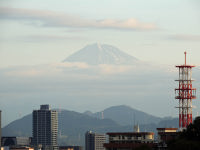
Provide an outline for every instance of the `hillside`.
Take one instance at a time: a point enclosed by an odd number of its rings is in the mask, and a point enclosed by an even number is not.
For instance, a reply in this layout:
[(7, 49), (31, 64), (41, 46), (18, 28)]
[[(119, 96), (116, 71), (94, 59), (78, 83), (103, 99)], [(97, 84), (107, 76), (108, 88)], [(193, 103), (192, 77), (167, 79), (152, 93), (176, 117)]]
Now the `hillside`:
[(98, 118), (102, 118), (102, 114), (104, 118), (112, 119), (113, 120), (119, 124), (124, 126), (129, 125), (131, 125), (135, 123), (144, 124), (158, 123), (158, 122), (162, 120), (161, 118), (157, 117), (154, 116), (141, 111), (137, 110), (125, 105), (119, 105), (121, 106), (116, 106), (110, 107), (100, 112), (94, 113), (92, 113), (88, 111), (85, 112), (85, 114)]
[[(143, 112), (137, 111), (129, 107), (125, 106), (114, 106), (104, 110), (105, 116), (114, 118), (112, 120), (108, 118), (102, 119), (95, 117), (101, 113), (92, 113), (88, 111), (87, 113), (80, 113), (72, 111), (64, 110), (58, 111), (59, 129), (58, 137), (58, 141), (59, 145), (84, 145), (84, 135), (86, 131), (91, 130), (95, 132), (101, 133), (114, 132), (124, 132), (133, 131), (133, 121), (128, 122), (128, 119), (132, 118), (132, 113), (135, 112), (135, 118), (140, 118), (136, 115), (143, 117), (147, 120), (152, 118), (155, 122), (146, 124), (140, 120), (140, 131), (152, 131), (156, 133), (156, 127), (177, 127), (178, 123), (178, 119), (171, 118), (162, 120), (161, 118), (158, 118)], [(20, 119), (14, 121), (9, 124), (2, 129), (2, 136), (32, 136), (32, 114), (29, 114)], [(123, 124), (119, 120), (127, 122)], [(159, 121), (157, 120), (160, 120), (160, 123), (155, 123)], [(134, 122), (137, 123), (139, 122)]]
[(32, 114), (28, 114), (30, 115), (27, 115), (23, 117), (20, 119), (14, 121), (9, 124), (3, 128), (2, 129), (2, 136), (31, 136), (32, 134)]
[[(110, 119), (100, 119), (96, 118), (80, 113), (72, 111), (64, 110), (63, 110), (58, 114), (59, 126), (59, 138), (58, 140), (59, 144), (84, 144), (84, 135), (86, 131), (91, 130), (100, 132), (105, 131), (108, 129), (114, 129), (120, 126), (112, 120)], [(2, 129), (2, 136), (32, 136), (32, 114), (28, 114), (30, 115), (25, 116), (22, 118), (14, 121), (9, 124)]]

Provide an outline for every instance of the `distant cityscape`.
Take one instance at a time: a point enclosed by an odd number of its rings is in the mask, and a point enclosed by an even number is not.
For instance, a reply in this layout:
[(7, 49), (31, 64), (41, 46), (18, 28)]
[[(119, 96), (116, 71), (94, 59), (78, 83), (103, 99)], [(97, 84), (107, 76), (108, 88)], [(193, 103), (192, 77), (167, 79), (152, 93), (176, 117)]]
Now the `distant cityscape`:
[[(84, 150), (122, 150), (126, 149), (128, 150), (132, 150), (143, 147), (144, 149), (148, 148), (149, 149), (167, 149), (167, 142), (177, 138), (181, 130), (177, 128), (157, 128), (157, 134), (155, 139), (155, 132), (142, 131), (141, 133), (140, 128), (138, 123), (133, 126), (133, 131), (125, 132), (115, 132), (99, 133), (91, 131), (85, 131), (85, 145), (58, 145), (57, 141), (58, 139), (58, 121), (59, 123), (58, 115), (58, 111), (51, 109), (50, 105), (46, 104), (45, 105), (41, 105), (39, 110), (33, 110), (32, 117), (32, 137), (22, 137), (18, 136), (18, 137), (13, 136), (5, 137), (1, 137), (1, 150)], [(200, 116), (196, 118), (200, 120)], [(1, 117), (1, 110), (0, 115)], [(1, 134), (1, 129), (0, 132)]]
[[(1, 142), (1, 150), (9, 150), (7, 149), (16, 150), (22, 149), (25, 150), (31, 150), (35, 149), (40, 150), (40, 149), (45, 150), (83, 150), (81, 149), (90, 150), (103, 150), (107, 149), (109, 150), (113, 149), (128, 148), (135, 148), (140, 146), (144, 143), (150, 147), (155, 147), (154, 134), (153, 132), (140, 132), (139, 125), (134, 125), (134, 132), (111, 132), (113, 133), (108, 132), (107, 135), (104, 133), (98, 133), (91, 131), (86, 131), (85, 136), (85, 148), (79, 145), (77, 146), (60, 146), (57, 144), (58, 126), (58, 112), (51, 109), (49, 105), (41, 105), (39, 110), (33, 110), (32, 117), (32, 137), (1, 137), (2, 141)], [(159, 142), (163, 141), (162, 135), (167, 132), (167, 139), (173, 138), (176, 134), (177, 128), (158, 128), (158, 134), (160, 135), (158, 138)]]
[[(179, 82), (179, 87), (174, 90), (177, 92), (175, 99), (179, 99), (179, 107), (177, 107), (179, 110), (179, 128), (169, 127), (165, 127), (157, 128), (157, 135), (153, 132), (149, 131), (140, 131), (140, 127), (138, 123), (132, 124), (133, 128), (133, 131), (125, 132), (112, 132), (107, 128), (107, 133), (99, 133), (95, 131), (90, 130), (85, 132), (84, 139), (85, 137), (85, 144), (83, 145), (69, 145), (58, 144), (59, 126), (59, 119), (58, 114), (60, 110), (51, 109), (50, 105), (46, 104), (40, 105), (40, 109), (32, 111), (32, 137), (16, 136), (2, 136), (1, 125), (1, 110), (0, 113), (0, 142), (1, 150), (66, 150), (123, 150), (146, 149), (156, 149), (160, 150), (169, 149), (171, 145), (168, 146), (168, 142), (177, 139), (191, 128), (193, 123), (192, 112), (192, 99), (196, 99), (196, 88), (192, 88), (192, 81), (191, 71), (193, 66), (186, 64), (186, 51), (185, 53), (185, 65), (175, 66), (179, 68), (179, 79), (175, 81)], [(193, 135), (192, 138), (196, 139), (200, 139), (199, 136), (200, 136), (196, 130), (197, 127), (193, 126), (192, 131), (196, 136)], [(197, 116), (194, 121), (194, 124), (200, 123), (200, 117)], [(102, 112), (99, 114), (101, 115), (100, 119), (104, 120), (104, 113)], [(92, 114), (86, 111), (87, 115), (91, 115)], [(60, 137), (62, 136), (61, 129), (60, 131)], [(25, 127), (27, 122), (22, 125)], [(83, 124), (78, 127), (80, 128)], [(71, 122), (67, 122), (68, 124)], [(76, 125), (72, 124), (74, 126)]]

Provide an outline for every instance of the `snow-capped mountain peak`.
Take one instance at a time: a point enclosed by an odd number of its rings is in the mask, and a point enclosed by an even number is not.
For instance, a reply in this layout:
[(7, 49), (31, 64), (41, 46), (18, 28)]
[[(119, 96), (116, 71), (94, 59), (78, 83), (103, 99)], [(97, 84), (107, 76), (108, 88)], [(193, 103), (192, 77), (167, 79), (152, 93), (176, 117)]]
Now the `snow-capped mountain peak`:
[(76, 52), (65, 59), (64, 62), (82, 62), (86, 63), (90, 65), (108, 64), (115, 65), (130, 65), (135, 63), (138, 62), (138, 59), (134, 58), (136, 57), (131, 56), (115, 47), (110, 45), (104, 44), (97, 43), (89, 45), (86, 46), (82, 49)]

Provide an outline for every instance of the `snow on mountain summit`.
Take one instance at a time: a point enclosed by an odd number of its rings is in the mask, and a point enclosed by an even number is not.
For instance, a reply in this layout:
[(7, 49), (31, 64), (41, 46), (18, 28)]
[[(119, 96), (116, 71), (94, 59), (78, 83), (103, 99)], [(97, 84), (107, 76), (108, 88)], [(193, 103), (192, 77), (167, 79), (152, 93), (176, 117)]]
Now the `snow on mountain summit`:
[(130, 65), (135, 63), (139, 60), (134, 57), (127, 54), (115, 47), (110, 45), (95, 43), (96, 44), (89, 45), (78, 51), (66, 58), (63, 62), (83, 62), (88, 64), (91, 65), (107, 64), (114, 65)]

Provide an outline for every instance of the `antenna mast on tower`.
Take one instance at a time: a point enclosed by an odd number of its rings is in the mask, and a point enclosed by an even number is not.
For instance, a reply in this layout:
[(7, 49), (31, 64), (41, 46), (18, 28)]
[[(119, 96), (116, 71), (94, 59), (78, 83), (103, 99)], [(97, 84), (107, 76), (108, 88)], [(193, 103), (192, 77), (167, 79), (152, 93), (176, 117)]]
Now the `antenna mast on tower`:
[(192, 85), (192, 81), (195, 81), (193, 80), (192, 79), (192, 68), (196, 66), (188, 65), (186, 63), (186, 52), (184, 52), (185, 56), (185, 63), (186, 64), (177, 66), (175, 67), (179, 68), (179, 79), (174, 81), (178, 81), (179, 85), (179, 87), (175, 89), (175, 93), (176, 93), (175, 99), (178, 99), (179, 101), (179, 106), (175, 108), (179, 108), (179, 128), (186, 128), (191, 122), (192, 124), (192, 99), (195, 99), (196, 97), (196, 88), (193, 88)]

